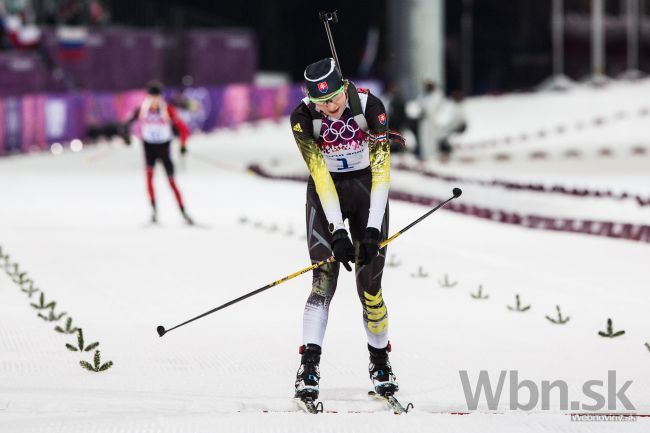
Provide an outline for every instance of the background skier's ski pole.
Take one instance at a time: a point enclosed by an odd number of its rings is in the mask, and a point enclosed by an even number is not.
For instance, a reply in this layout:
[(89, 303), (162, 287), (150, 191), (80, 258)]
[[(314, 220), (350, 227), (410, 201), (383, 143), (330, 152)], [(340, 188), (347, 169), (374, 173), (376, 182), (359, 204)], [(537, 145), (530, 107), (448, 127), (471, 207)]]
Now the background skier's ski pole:
[[(190, 323), (201, 318), (227, 307), (259, 293), (303, 274), (321, 266), (327, 263), (331, 263), (335, 261), (334, 257), (332, 256), (327, 259), (311, 265), (296, 272), (239, 297), (197, 316), (166, 330), (162, 325), (157, 327), (157, 334), (161, 337), (170, 331)], [(461, 188), (454, 188), (452, 197), (440, 203), (432, 209), (384, 241), (380, 243), (380, 249), (384, 247), (437, 210), (445, 205), (452, 200), (459, 197), (462, 193)]]

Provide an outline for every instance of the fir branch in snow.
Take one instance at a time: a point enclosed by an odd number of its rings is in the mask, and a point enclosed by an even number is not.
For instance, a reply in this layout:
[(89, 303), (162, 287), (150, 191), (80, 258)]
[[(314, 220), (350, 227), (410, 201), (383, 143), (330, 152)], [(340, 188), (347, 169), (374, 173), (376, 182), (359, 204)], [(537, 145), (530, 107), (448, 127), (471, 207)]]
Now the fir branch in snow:
[(386, 266), (391, 267), (397, 267), (401, 265), (401, 261), (397, 261), (394, 254), (391, 254), (390, 259), (390, 260), (385, 263)]
[(607, 330), (605, 331), (599, 331), (598, 334), (602, 337), (608, 338), (612, 338), (620, 336), (625, 334), (625, 331), (623, 330), (618, 331), (614, 332), (613, 330), (613, 326), (611, 318), (607, 318)]
[(556, 306), (557, 315), (558, 315), (557, 319), (555, 319), (547, 315), (545, 316), (547, 320), (555, 324), (563, 324), (567, 323), (570, 319), (570, 317), (563, 318), (559, 305)]
[(78, 328), (72, 326), (72, 318), (68, 317), (66, 321), (66, 323), (65, 328), (61, 328), (63, 327), (57, 325), (54, 329), (57, 332), (67, 334), (72, 334), (77, 332)]
[(39, 289), (34, 287), (33, 283), (29, 282), (29, 287), (25, 288), (24, 287), (22, 288), (21, 289), (22, 292), (27, 293), (28, 297), (31, 298), (33, 294), (39, 291)]
[(84, 369), (95, 372), (101, 372), (106, 370), (113, 366), (113, 362), (109, 361), (103, 364), (101, 363), (100, 352), (99, 350), (96, 350), (93, 359), (93, 365), (86, 361), (80, 361), (80, 364)]
[(470, 292), (470, 296), (475, 299), (488, 299), (489, 297), (489, 295), (487, 294), (483, 294), (483, 289), (482, 285), (479, 285), (477, 294), (471, 293)]
[(27, 277), (27, 273), (25, 272), (21, 272), (16, 274), (12, 277), (13, 282), (17, 284), (21, 285), (26, 281)]
[(84, 350), (86, 352), (88, 352), (94, 349), (99, 346), (99, 342), (94, 342), (87, 346)]
[(80, 361), (80, 365), (84, 368), (90, 371), (95, 371), (93, 366), (89, 363), (85, 361), (81, 360), (83, 361)]
[(39, 303), (31, 303), (30, 305), (34, 308), (40, 310), (48, 309), (52, 309), (56, 306), (56, 302), (53, 301), (48, 303), (45, 302), (44, 294), (45, 293), (41, 292), (39, 300)]
[(444, 278), (442, 281), (438, 281), (438, 285), (439, 284), (441, 288), (452, 288), (456, 286), (458, 282), (451, 282), (449, 279), (448, 274), (444, 274)]
[(66, 313), (64, 312), (59, 314), (55, 314), (53, 310), (49, 310), (49, 314), (47, 316), (41, 313), (38, 313), (38, 317), (42, 318), (43, 320), (52, 322), (55, 321), (59, 321)]
[(99, 342), (90, 343), (87, 347), (85, 344), (82, 328), (77, 328), (77, 345), (76, 347), (66, 343), (66, 346), (69, 350), (82, 352), (86, 351), (87, 352), (94, 349), (99, 346)]
[(516, 297), (516, 306), (512, 307), (508, 305), (507, 308), (512, 311), (523, 312), (524, 312), (530, 309), (531, 305), (522, 306), (519, 294), (517, 294)]
[(426, 278), (430, 275), (424, 271), (422, 266), (421, 265), (418, 269), (417, 273), (411, 275), (412, 278)]
[[(19, 273), (19, 268), (18, 263), (14, 263), (9, 267), (13, 269), (13, 271), (9, 271), (9, 270), (6, 271), (7, 275), (13, 278), (13, 277)], [(8, 262), (7, 265), (9, 266)]]

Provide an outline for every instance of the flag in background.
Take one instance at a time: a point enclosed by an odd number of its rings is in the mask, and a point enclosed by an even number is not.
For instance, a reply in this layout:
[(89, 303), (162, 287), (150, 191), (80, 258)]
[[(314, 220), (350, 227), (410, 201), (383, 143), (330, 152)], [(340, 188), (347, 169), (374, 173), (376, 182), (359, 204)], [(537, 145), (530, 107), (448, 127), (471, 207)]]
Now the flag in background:
[(61, 60), (79, 60), (84, 58), (86, 54), (86, 48), (88, 37), (88, 32), (86, 27), (80, 26), (62, 26), (57, 29), (57, 36), (59, 48), (59, 52)]

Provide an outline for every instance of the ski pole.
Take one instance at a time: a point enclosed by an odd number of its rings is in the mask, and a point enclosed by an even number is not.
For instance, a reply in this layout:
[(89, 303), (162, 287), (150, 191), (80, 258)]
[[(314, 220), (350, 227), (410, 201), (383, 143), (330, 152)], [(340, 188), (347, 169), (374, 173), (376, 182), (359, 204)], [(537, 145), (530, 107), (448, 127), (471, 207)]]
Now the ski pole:
[(343, 76), (336, 50), (330, 26), (330, 22), (334, 24), (338, 24), (338, 18), (336, 10), (330, 12), (324, 11), (319, 11), (319, 16), (324, 25), (329, 44), (335, 61), (335, 63), (340, 75)]
[[(336, 260), (331, 256), (326, 259), (311, 265), (251, 292), (241, 296), (217, 307), (206, 312), (168, 329), (161, 325), (157, 326), (157, 332), (160, 337), (164, 336), (168, 332), (232, 305), (257, 294), (294, 278), (319, 267), (327, 263), (331, 263)], [(380, 249), (384, 247), (394, 240), (452, 200), (459, 197), (462, 193), (461, 188), (452, 188), (453, 196), (442, 202), (414, 221), (379, 244)]]

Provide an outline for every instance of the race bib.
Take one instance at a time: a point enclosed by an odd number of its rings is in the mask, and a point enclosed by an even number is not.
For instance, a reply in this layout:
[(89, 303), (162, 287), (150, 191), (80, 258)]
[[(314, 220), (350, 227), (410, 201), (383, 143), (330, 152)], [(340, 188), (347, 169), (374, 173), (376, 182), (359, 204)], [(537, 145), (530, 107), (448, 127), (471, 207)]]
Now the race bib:
[(361, 130), (347, 110), (340, 119), (334, 119), (324, 118), (318, 143), (327, 165), (330, 172), (343, 172), (360, 170), (369, 166), (369, 154), (367, 140), (367, 134)]
[(166, 142), (171, 141), (172, 137), (172, 130), (169, 124), (155, 123), (151, 123), (145, 122), (142, 126), (142, 137), (145, 142), (154, 143), (162, 143)]

